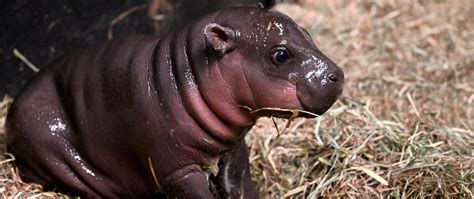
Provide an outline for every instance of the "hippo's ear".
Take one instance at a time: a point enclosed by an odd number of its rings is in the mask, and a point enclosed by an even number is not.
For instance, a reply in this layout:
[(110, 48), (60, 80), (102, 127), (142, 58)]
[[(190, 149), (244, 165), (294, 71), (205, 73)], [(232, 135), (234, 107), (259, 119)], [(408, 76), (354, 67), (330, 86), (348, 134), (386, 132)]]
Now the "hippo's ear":
[(224, 27), (220, 25), (215, 23), (210, 23), (212, 24), (209, 24), (205, 27), (204, 32), (206, 39), (207, 43), (216, 51), (217, 51), (223, 55), (231, 51), (235, 48), (235, 40), (236, 34), (234, 30), (230, 28)]

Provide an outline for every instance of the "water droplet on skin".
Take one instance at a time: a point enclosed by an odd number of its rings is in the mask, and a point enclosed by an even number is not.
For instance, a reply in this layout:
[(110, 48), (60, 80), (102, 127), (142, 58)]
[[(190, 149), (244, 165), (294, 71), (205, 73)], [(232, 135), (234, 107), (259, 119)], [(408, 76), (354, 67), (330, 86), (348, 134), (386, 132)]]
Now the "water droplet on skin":
[(326, 62), (318, 58), (313, 55), (312, 57), (314, 61), (315, 60), (317, 63), (317, 67), (319, 68), (323, 68), (327, 69), (328, 67)]
[(272, 23), (270, 21), (269, 23), (266, 30), (269, 31), (271, 29)]
[(327, 82), (328, 81), (324, 78), (323, 78), (320, 83), (321, 83), (322, 86), (326, 84)]
[(309, 59), (307, 59), (303, 61), (302, 62), (300, 65), (302, 67), (303, 67), (312, 62), (313, 61), (310, 57)]
[[(315, 64), (309, 67), (315, 67), (315, 69), (308, 72), (305, 76), (305, 78), (308, 82), (312, 83), (315, 78), (313, 77), (319, 78), (327, 71), (328, 67), (327, 63), (324, 61), (320, 59), (315, 56), (310, 56), (312, 57), (305, 60), (301, 63), (301, 67), (306, 67), (309, 63)], [(320, 83), (323, 85), (327, 83), (327, 79), (326, 81), (323, 77)]]
[(175, 130), (173, 129), (170, 130), (170, 135), (171, 137), (175, 137)]
[(52, 135), (56, 136), (57, 134), (65, 131), (67, 126), (66, 125), (60, 118), (55, 118), (51, 121), (47, 122), (48, 126), (49, 129)]
[(148, 96), (151, 96), (151, 88), (150, 81), (147, 82)]
[(192, 75), (191, 68), (189, 62), (188, 56), (186, 50), (186, 48), (184, 48), (183, 51), (185, 59), (185, 67), (186, 65), (185, 72), (185, 78), (188, 85), (191, 89), (196, 89), (197, 87), (196, 82), (195, 84), (193, 73)]
[(169, 67), (169, 76), (171, 80), (172, 87), (173, 87), (175, 92), (177, 92), (177, 87), (175, 78), (173, 72), (173, 66), (171, 62), (170, 56), (167, 52), (165, 56), (166, 58), (166, 62)]
[[(73, 149), (68, 146), (70, 145), (65, 145), (65, 148), (70, 157), (74, 157), (73, 158), (77, 164), (79, 164), (83, 171), (84, 171), (88, 174), (94, 177), (96, 177), (96, 174), (84, 164), (84, 162), (78, 153)], [(99, 179), (100, 181), (100, 178), (96, 178)]]
[(297, 80), (298, 73), (297, 72), (293, 72), (288, 75), (288, 79), (293, 82), (296, 82)]
[(284, 28), (283, 24), (275, 22), (274, 21), (273, 25), (278, 28), (279, 32), (278, 36), (279, 35), (283, 35), (284, 29)]

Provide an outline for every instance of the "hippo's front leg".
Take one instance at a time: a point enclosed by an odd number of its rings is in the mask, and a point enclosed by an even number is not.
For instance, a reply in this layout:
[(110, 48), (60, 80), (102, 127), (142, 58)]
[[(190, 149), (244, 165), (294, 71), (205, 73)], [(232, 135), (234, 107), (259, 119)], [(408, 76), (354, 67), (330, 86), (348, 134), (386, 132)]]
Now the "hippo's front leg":
[(205, 172), (201, 168), (198, 164), (193, 164), (179, 170), (168, 176), (163, 184), (164, 191), (165, 191), (168, 198), (187, 198), (206, 199), (213, 198), (213, 194), (210, 192), (209, 187), (208, 179)]
[(226, 193), (227, 197), (225, 198), (238, 199), (242, 198), (249, 199), (254, 199), (259, 198), (258, 193), (254, 184), (251, 180), (249, 165), (249, 161), (248, 157), (247, 146), (244, 139), (236, 150), (226, 161), (219, 169), (219, 173), (217, 177), (217, 182)]

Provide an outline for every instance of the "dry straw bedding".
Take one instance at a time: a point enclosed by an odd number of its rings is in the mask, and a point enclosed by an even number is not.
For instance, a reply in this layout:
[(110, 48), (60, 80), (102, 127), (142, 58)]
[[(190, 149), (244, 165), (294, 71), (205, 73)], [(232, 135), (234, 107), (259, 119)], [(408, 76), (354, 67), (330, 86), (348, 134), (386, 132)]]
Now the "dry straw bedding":
[[(370, 197), (417, 198), (431, 197), (452, 198), (474, 198), (474, 18), (474, 1), (468, 0), (440, 1), (400, 1), (396, 0), (380, 1), (331, 1), (302, 0), (295, 4), (279, 4), (277, 9), (288, 14), (311, 32), (319, 48), (343, 68), (346, 76), (346, 86), (342, 97), (328, 113), (318, 119), (296, 119), (288, 129), (278, 135), (271, 119), (260, 119), (247, 137), (250, 153), (253, 179), (257, 184), (263, 198), (277, 198), (286, 197), (295, 198), (334, 197), (338, 196), (350, 198)], [(20, 182), (7, 158), (2, 164), (0, 192), (3, 196), (53, 196), (53, 193), (41, 193), (39, 187)], [(281, 131), (286, 124), (286, 120), (275, 120)], [(0, 126), (3, 126), (4, 116), (1, 112)]]

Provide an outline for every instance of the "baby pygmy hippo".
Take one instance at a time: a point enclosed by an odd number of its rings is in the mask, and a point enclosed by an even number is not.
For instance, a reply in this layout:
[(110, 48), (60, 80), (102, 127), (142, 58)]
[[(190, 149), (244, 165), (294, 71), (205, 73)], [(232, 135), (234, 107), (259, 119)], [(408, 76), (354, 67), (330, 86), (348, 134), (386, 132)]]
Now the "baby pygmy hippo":
[(215, 196), (208, 186), (212, 182), (219, 191), (220, 197), (237, 198), (258, 198), (258, 193), (250, 179), (248, 158), (244, 137), (256, 120), (256, 116), (250, 113), (248, 109), (276, 108), (260, 116), (276, 115), (282, 117), (290, 117), (277, 109), (296, 109), (321, 114), (330, 108), (342, 92), (344, 77), (342, 70), (318, 49), (307, 32), (288, 17), (278, 12), (262, 8), (241, 7), (216, 11), (201, 18), (164, 36), (132, 37), (96, 45), (57, 60), (34, 77), (13, 103), (7, 118), (7, 150), (16, 156), (16, 163), (24, 180), (41, 184), (48, 188), (91, 198), (146, 198), (160, 196), (175, 198), (211, 198)]

